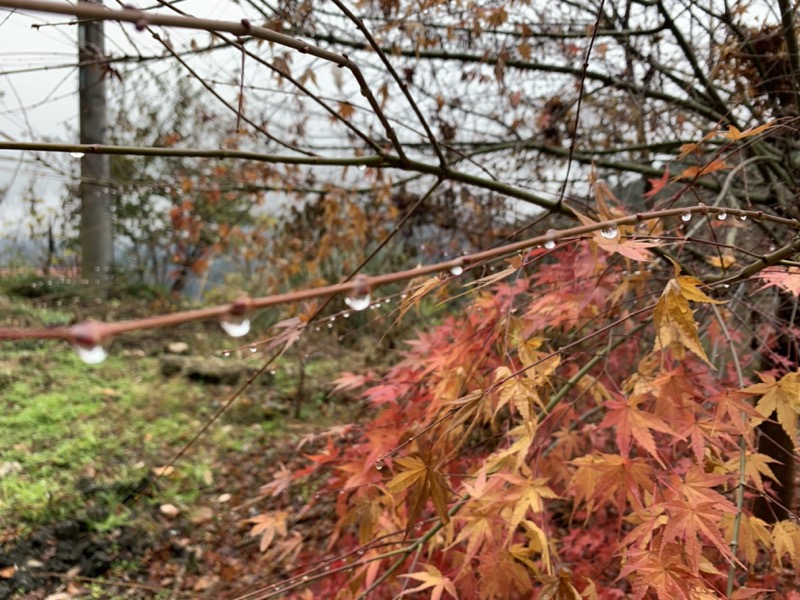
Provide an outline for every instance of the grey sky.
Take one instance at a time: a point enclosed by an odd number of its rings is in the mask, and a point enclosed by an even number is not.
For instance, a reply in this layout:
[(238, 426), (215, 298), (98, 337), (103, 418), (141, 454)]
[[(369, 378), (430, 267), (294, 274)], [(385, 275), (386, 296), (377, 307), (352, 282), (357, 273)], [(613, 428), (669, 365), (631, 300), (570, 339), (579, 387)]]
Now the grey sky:
[[(0, 10), (0, 136), (0, 140), (77, 142), (78, 114), (77, 27), (72, 19), (63, 16)], [(32, 183), (35, 194), (45, 200), (52, 210), (57, 210), (62, 188), (77, 168), (79, 161), (66, 155), (40, 155), (54, 169), (43, 166), (33, 155), (0, 150), (0, 190), (7, 189), (0, 205), (0, 237), (18, 227), (26, 212), (21, 201)], [(111, 55), (160, 53), (164, 50), (146, 33), (137, 32), (133, 26), (106, 23), (106, 52)], [(241, 6), (233, 2), (216, 2), (209, 0), (188, 0), (179, 4), (183, 10), (195, 15), (214, 19), (239, 20), (244, 16)], [(181, 47), (194, 36), (200, 44), (207, 43), (208, 35), (201, 32), (170, 30), (169, 36), (175, 47)], [(194, 63), (219, 65), (226, 59), (222, 52), (212, 57), (194, 58)]]

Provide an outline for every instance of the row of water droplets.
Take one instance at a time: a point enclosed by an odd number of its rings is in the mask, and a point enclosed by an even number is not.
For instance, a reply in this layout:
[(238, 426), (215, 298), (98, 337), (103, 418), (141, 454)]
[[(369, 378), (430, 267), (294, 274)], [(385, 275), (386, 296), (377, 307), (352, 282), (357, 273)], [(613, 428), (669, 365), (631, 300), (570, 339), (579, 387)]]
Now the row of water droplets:
[[(251, 331), (251, 321), (246, 312), (246, 299), (235, 302), (230, 313), (223, 316), (220, 320), (220, 325), (225, 333), (232, 338), (240, 338), (245, 336)], [(72, 345), (80, 359), (87, 364), (100, 364), (108, 357), (107, 347), (111, 340), (104, 340), (104, 343), (100, 343), (90, 336), (83, 336), (78, 333), (74, 337)], [(368, 308), (378, 309), (383, 304), (388, 304), (392, 301), (390, 297), (386, 297), (373, 304), (370, 286), (368, 285), (366, 277), (360, 276), (354, 280), (355, 285), (345, 298), (345, 304), (354, 311), (362, 311)], [(452, 267), (450, 271), (452, 275), (457, 276), (463, 273), (463, 266), (457, 265)], [(327, 320), (327, 328), (332, 328), (337, 316), (330, 316)], [(254, 354), (257, 350), (257, 346), (249, 346), (249, 351)], [(350, 317), (350, 312), (344, 311), (341, 316), (346, 319)], [(230, 351), (225, 351), (220, 354), (226, 357), (231, 355)], [(403, 301), (408, 295), (404, 293), (399, 296)], [(320, 331), (321, 327), (317, 326), (315, 331)]]
[[(681, 215), (681, 221), (688, 223), (692, 218), (692, 212), (688, 211)], [(717, 213), (716, 218), (721, 221), (727, 220), (728, 216), (727, 212), (723, 210), (723, 211)], [(742, 214), (737, 217), (741, 221), (747, 221), (747, 214)]]
[[(383, 298), (380, 302), (373, 303), (370, 285), (367, 277), (360, 275), (353, 279), (353, 286), (345, 297), (344, 302), (351, 309), (355, 311), (362, 311), (368, 308), (379, 308), (382, 303), (388, 304), (392, 301), (390, 297)], [(246, 313), (249, 301), (245, 299), (234, 303), (230, 313), (223, 316), (220, 321), (220, 325), (225, 333), (231, 337), (238, 338), (246, 336), (251, 331), (251, 322)], [(74, 335), (73, 346), (80, 359), (87, 364), (98, 364), (104, 361), (108, 355), (107, 345), (111, 340), (104, 340), (104, 344), (88, 338), (80, 339), (80, 335)], [(545, 249), (553, 249), (556, 245), (555, 237), (557, 232), (550, 228), (546, 233), (546, 239), (543, 245)], [(600, 233), (604, 238), (612, 239), (619, 234), (617, 225), (613, 224), (602, 229)], [(462, 275), (464, 271), (464, 262), (459, 262), (449, 269), (450, 274), (455, 277)], [(328, 317), (327, 328), (332, 329), (336, 316)], [(250, 352), (255, 353), (258, 348), (254, 345), (249, 347)], [(350, 312), (343, 312), (343, 318), (349, 318)], [(222, 356), (230, 356), (230, 351), (224, 351)], [(407, 298), (405, 292), (400, 299)], [(321, 327), (317, 326), (315, 330), (320, 331)]]

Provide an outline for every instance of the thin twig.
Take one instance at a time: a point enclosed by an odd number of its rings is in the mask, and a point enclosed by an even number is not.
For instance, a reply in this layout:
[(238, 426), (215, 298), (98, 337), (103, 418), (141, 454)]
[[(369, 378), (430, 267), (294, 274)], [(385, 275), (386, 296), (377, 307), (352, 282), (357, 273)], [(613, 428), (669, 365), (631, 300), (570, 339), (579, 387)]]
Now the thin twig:
[[(377, 54), (391, 76), (399, 86), (409, 104), (426, 133), (429, 139), (442, 168), (447, 170), (447, 161), (430, 127), (414, 99), (410, 93), (406, 82), (402, 80), (387, 57), (384, 51), (376, 41), (369, 30), (364, 24), (363, 20), (358, 17), (339, 0), (332, 0), (335, 5), (354, 23), (368, 41), (371, 47)], [(403, 157), (402, 152), (399, 156)]]

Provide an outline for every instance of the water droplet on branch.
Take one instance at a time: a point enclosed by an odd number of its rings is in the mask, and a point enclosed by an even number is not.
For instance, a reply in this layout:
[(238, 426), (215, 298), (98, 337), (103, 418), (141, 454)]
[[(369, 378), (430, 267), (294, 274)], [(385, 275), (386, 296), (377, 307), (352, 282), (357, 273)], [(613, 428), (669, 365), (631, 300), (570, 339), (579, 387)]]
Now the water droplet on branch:
[(723, 221), (727, 219), (727, 213), (723, 211), (723, 212), (718, 213), (717, 218), (718, 220)]
[(451, 266), (450, 273), (454, 276), (459, 276), (463, 273), (464, 269), (461, 265), (456, 265), (452, 267)]
[(77, 151), (75, 152), (71, 152), (70, 155), (72, 157), (78, 159), (82, 158), (85, 154), (82, 152)]
[(684, 222), (688, 222), (691, 220), (692, 216), (691, 212), (685, 212), (685, 213), (681, 215), (681, 220)]
[(98, 364), (102, 362), (107, 358), (108, 354), (107, 350), (103, 346), (103, 338), (99, 324), (92, 322), (87, 322), (76, 325), (71, 329), (72, 339), (72, 345), (78, 356), (85, 364)]
[(547, 238), (543, 245), (545, 249), (551, 250), (555, 248), (556, 246), (555, 236), (556, 234), (555, 230), (549, 229), (546, 233)]
[(98, 364), (104, 361), (108, 357), (108, 352), (100, 345), (86, 347), (76, 342), (73, 346), (79, 358), (86, 364)]
[(244, 336), (248, 334), (250, 330), (250, 319), (230, 316), (220, 321), (220, 324), (225, 333), (232, 337), (236, 338)]
[(601, 236), (607, 239), (613, 239), (617, 237), (618, 233), (618, 229), (616, 225), (611, 225), (600, 230)]
[(354, 310), (359, 311), (365, 310), (370, 306), (371, 300), (371, 292), (366, 277), (359, 275), (354, 280), (354, 286), (347, 294), (345, 298), (345, 304)]
[(246, 314), (250, 306), (251, 300), (246, 297), (241, 297), (231, 304), (229, 313), (222, 316), (220, 323), (225, 333), (232, 337), (236, 338), (241, 337), (249, 333), (250, 329), (250, 321)]

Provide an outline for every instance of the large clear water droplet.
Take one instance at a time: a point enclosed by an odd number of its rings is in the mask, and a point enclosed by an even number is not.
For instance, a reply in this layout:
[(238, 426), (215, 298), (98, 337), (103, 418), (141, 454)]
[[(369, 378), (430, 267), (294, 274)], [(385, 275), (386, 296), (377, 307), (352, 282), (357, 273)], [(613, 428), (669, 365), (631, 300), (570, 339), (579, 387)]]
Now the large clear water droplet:
[(345, 302), (348, 306), (354, 310), (359, 311), (364, 310), (370, 306), (371, 297), (368, 291), (367, 293), (359, 295), (355, 294), (350, 295), (345, 298)]
[(718, 213), (717, 218), (718, 220), (723, 221), (727, 219), (727, 213), (723, 211), (723, 212)]
[(109, 342), (109, 339), (103, 335), (102, 326), (96, 322), (90, 321), (74, 325), (71, 329), (71, 343), (79, 358), (87, 364), (97, 364), (103, 362), (109, 354), (103, 344)]
[(601, 236), (607, 239), (613, 239), (617, 237), (618, 233), (618, 229), (616, 225), (611, 225), (600, 230)]
[(72, 157), (78, 159), (82, 158), (85, 154), (82, 152), (71, 152), (70, 155)]
[(745, 221), (747, 220), (747, 216), (746, 214), (742, 214), (739, 216), (739, 220), (741, 221)]
[(691, 220), (692, 216), (691, 212), (685, 212), (685, 213), (681, 215), (681, 220), (684, 222), (688, 222)]
[(546, 233), (547, 238), (543, 245), (545, 249), (550, 250), (556, 248), (556, 243), (554, 238), (556, 233), (554, 229), (549, 229)]
[(450, 273), (454, 276), (460, 276), (463, 272), (464, 271), (462, 266), (460, 265), (455, 265), (457, 266), (453, 266), (450, 270)]
[(382, 459), (378, 459), (374, 464), (375, 468), (379, 471), (383, 470), (383, 469), (385, 465), (383, 460)]
[(98, 364), (102, 362), (107, 358), (108, 354), (105, 348), (101, 345), (86, 346), (76, 343), (73, 346), (79, 358), (86, 364)]
[(241, 337), (248, 334), (250, 330), (250, 320), (247, 318), (235, 318), (229, 317), (220, 322), (222, 329), (230, 336), (236, 338)]
[(370, 306), (371, 300), (371, 292), (369, 287), (366, 282), (366, 278), (362, 276), (357, 276), (354, 281), (355, 285), (350, 291), (345, 298), (345, 304), (354, 310), (359, 311), (365, 310)]

